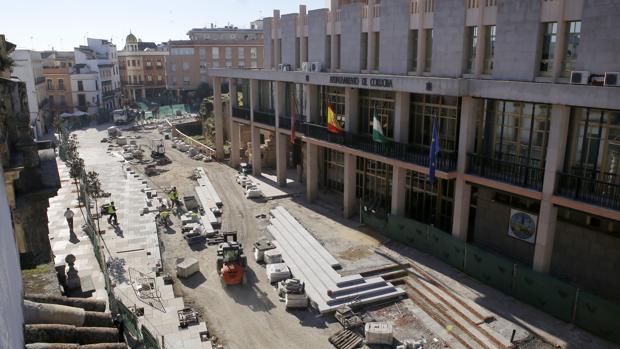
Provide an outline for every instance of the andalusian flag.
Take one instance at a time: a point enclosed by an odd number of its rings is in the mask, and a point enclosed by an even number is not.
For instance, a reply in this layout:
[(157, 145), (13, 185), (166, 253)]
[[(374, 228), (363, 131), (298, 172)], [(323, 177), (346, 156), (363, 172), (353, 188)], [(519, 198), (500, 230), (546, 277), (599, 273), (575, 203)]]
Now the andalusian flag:
[(340, 127), (336, 119), (336, 115), (331, 105), (328, 105), (327, 109), (328, 119), (327, 121), (328, 125), (328, 131), (334, 133), (340, 133), (344, 130)]
[(384, 136), (383, 132), (383, 128), (379, 119), (378, 113), (376, 107), (373, 112), (373, 130), (372, 137), (374, 141), (381, 143), (385, 143), (389, 140)]

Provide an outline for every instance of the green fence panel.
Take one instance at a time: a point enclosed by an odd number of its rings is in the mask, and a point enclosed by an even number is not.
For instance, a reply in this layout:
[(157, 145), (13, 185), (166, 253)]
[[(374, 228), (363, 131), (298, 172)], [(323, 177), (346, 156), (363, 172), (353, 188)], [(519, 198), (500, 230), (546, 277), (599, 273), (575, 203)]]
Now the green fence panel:
[(588, 293), (580, 291), (578, 296), (575, 320), (575, 324), (603, 338), (620, 345), (620, 305), (608, 301)]
[(430, 252), (430, 246), (428, 238), (428, 225), (413, 220), (398, 216), (390, 215), (388, 218), (388, 236), (393, 239), (413, 247), (419, 250), (426, 252)]
[(118, 310), (120, 315), (123, 320), (124, 329), (129, 332), (132, 336), (142, 342), (142, 332), (138, 328), (138, 323), (136, 315), (131, 311), (120, 301), (117, 302)]
[(156, 339), (151, 333), (144, 325), (140, 328), (142, 329), (143, 343), (145, 349), (160, 349), (159, 345)]
[(507, 294), (511, 295), (514, 263), (506, 259), (480, 249), (471, 245), (466, 246), (465, 272), (475, 278)]
[(375, 215), (364, 212), (362, 212), (362, 222), (378, 232), (383, 232), (387, 224), (387, 221), (375, 216)]
[(563, 320), (569, 322), (572, 320), (572, 315), (577, 288), (564, 282), (534, 271), (526, 267), (521, 266), (517, 266), (514, 277), (513, 295), (517, 298), (531, 305)]
[(430, 250), (432, 254), (447, 263), (461, 270), (464, 268), (466, 243), (454, 238), (450, 234), (432, 226), (429, 229), (429, 238)]

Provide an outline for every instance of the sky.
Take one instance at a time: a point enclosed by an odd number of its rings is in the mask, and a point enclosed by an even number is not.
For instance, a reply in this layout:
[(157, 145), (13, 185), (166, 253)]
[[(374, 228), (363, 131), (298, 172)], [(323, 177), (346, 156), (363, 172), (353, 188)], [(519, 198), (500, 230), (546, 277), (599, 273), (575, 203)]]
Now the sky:
[(141, 40), (159, 43), (170, 39), (177, 40), (188, 39), (186, 34), (191, 28), (208, 27), (212, 23), (220, 27), (230, 24), (240, 28), (249, 26), (250, 22), (263, 17), (272, 17), (274, 9), (279, 9), (281, 14), (298, 12), (299, 4), (306, 4), (308, 10), (327, 7), (326, 0), (183, 0), (98, 0), (8, 0), (2, 6), (2, 10), (5, 14), (0, 21), (0, 34), (5, 34), (7, 40), (17, 45), (19, 49), (48, 50), (53, 48), (58, 51), (71, 50), (80, 45), (85, 45), (87, 37), (112, 40), (120, 51), (123, 47), (125, 38), (130, 31)]

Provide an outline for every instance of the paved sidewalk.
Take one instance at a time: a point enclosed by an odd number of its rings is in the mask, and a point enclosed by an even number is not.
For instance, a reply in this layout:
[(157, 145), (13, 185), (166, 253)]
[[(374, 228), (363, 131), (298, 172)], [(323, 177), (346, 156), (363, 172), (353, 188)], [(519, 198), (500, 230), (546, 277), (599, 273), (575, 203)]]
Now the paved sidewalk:
[[(159, 341), (164, 336), (167, 349), (204, 349), (211, 348), (210, 342), (201, 342), (199, 333), (207, 330), (205, 322), (180, 330), (177, 311), (185, 307), (183, 298), (175, 298), (171, 285), (164, 285), (162, 277), (156, 277), (156, 271), (161, 262), (161, 258), (154, 213), (141, 214), (145, 205), (147, 181), (136, 174), (125, 170), (125, 163), (118, 151), (107, 151), (108, 143), (100, 143), (100, 139), (108, 135), (104, 132), (93, 129), (76, 131), (80, 143), (79, 151), (86, 164), (86, 171), (98, 171), (103, 190), (112, 194), (109, 198), (100, 199), (99, 205), (113, 201), (117, 210), (118, 226), (111, 226), (104, 218), (100, 222), (100, 228), (104, 231), (102, 236), (108, 249), (104, 252), (108, 261), (108, 270), (113, 283), (115, 297), (121, 300), (126, 307), (144, 308), (144, 315), (138, 318), (141, 325), (146, 326)], [(141, 286), (135, 277), (141, 273), (155, 280), (158, 297), (153, 298), (139, 297), (136, 289)]]

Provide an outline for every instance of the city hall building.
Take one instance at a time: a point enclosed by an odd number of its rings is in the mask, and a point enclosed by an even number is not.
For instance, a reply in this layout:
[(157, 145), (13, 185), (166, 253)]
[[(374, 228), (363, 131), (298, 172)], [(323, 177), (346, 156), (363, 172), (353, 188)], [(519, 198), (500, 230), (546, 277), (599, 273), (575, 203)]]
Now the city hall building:
[[(620, 8), (614, 1), (588, 0), (374, 0), (360, 1), (332, 0), (331, 9), (321, 9), (281, 15), (276, 9), (272, 18), (264, 18), (264, 69), (208, 69), (214, 83), (217, 156), (224, 158), (224, 142), (230, 142), (232, 167), (245, 160), (253, 164), (254, 175), (273, 165), (279, 185), (287, 185), (287, 176), (303, 182), (309, 202), (324, 196), (341, 207), (344, 217), (354, 217), (364, 204), (376, 212), (407, 217), (439, 228), (457, 238), (575, 284), (610, 299), (620, 300), (620, 184), (620, 37)], [(440, 150), (435, 159), (436, 179), (429, 182), (429, 152), (435, 123), (438, 133)], [(221, 85), (228, 85), (232, 96), (230, 119), (223, 119)], [(379, 144), (371, 136), (377, 124), (388, 141)], [(328, 108), (334, 111), (337, 130), (328, 130)], [(230, 133), (222, 132), (226, 122)]]

